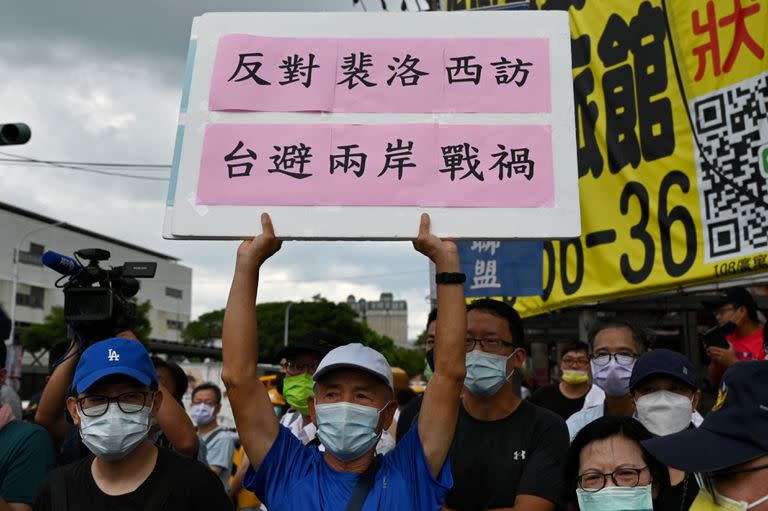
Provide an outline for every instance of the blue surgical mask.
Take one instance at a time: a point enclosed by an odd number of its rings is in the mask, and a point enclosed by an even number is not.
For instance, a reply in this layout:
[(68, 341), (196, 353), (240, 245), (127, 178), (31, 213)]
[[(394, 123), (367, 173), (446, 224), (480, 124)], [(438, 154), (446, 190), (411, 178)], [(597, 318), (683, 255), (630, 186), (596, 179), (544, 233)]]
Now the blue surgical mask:
[(576, 491), (580, 511), (653, 511), (652, 490), (651, 484), (646, 486), (626, 487), (621, 487), (609, 486), (595, 492), (586, 491), (578, 487)]
[(464, 385), (471, 393), (477, 396), (482, 397), (493, 395), (500, 390), (503, 386), (514, 374), (514, 370), (507, 374), (506, 369), (507, 361), (514, 353), (508, 356), (498, 355), (485, 352), (478, 350), (473, 350), (466, 354), (466, 374)]
[(109, 461), (121, 459), (135, 449), (147, 436), (150, 425), (150, 415), (152, 407), (146, 406), (136, 413), (126, 413), (121, 410), (116, 403), (111, 403), (104, 415), (97, 417), (88, 417), (78, 410), (80, 422), (80, 434), (83, 442), (90, 451), (96, 456)]
[(339, 403), (319, 404), (315, 405), (317, 424), (317, 436), (328, 451), (335, 457), (343, 461), (349, 461), (360, 457), (374, 447), (378, 441), (379, 435), (376, 430), (378, 425), (380, 413), (389, 403), (380, 409), (347, 402), (337, 402)]

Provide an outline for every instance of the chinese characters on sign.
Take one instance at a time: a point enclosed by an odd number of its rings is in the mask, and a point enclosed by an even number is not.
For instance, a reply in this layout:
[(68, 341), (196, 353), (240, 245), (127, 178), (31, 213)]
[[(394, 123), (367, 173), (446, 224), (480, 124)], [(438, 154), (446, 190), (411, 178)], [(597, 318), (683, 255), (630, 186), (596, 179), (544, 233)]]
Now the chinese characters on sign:
[(232, 34), (220, 38), (212, 79), (209, 103), (210, 110), (277, 111), (400, 112), (547, 112), (551, 110), (549, 80), (549, 48), (547, 39), (500, 38), (488, 39), (385, 39), (279, 38)]
[(543, 247), (540, 241), (470, 241), (462, 240), (457, 242), (461, 263), (461, 269), (468, 276), (464, 287), (466, 296), (471, 298), (484, 297), (508, 297), (538, 295), (542, 292), (542, 268), (543, 260), (542, 253)]
[[(554, 204), (551, 135), (549, 126), (488, 126), (420, 124), (380, 125), (268, 125), (210, 124), (206, 129), (197, 195), (199, 205), (341, 205), (438, 206), (449, 204), (455, 207), (544, 207)], [(484, 270), (489, 276), (493, 268), (490, 263)]]

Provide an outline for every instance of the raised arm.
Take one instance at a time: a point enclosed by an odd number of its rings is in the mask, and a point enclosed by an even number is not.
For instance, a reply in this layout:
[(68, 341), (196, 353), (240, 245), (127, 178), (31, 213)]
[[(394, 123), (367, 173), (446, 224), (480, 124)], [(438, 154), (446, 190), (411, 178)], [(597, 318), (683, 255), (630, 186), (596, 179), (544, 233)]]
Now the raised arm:
[(196, 458), (199, 447), (199, 441), (193, 423), (183, 407), (179, 404), (168, 390), (160, 383), (159, 390), (163, 396), (162, 405), (159, 409), (157, 415), (158, 425), (176, 452), (192, 458)]
[(66, 359), (55, 368), (44, 388), (35, 415), (35, 422), (44, 428), (50, 433), (55, 445), (60, 446), (70, 426), (66, 419), (66, 400), (74, 375), (75, 369), (79, 360), (79, 344), (76, 340), (66, 354)]
[(276, 239), (271, 221), (267, 213), (261, 215), (262, 234), (251, 240), (243, 241), (238, 249), (235, 271), (225, 312), (222, 335), (223, 349), (222, 379), (226, 387), (241, 441), (253, 467), (258, 468), (277, 437), (279, 424), (266, 388), (257, 376), (258, 344), (256, 309), (256, 300), (260, 267), (266, 259), (279, 250), (281, 242)]
[[(463, 286), (459, 284), (444, 284), (437, 286), (438, 302), (438, 313), (436, 327), (436, 339), (434, 356), (435, 364), (434, 372), (425, 393), (418, 421), (419, 435), (430, 470), (434, 478), (438, 476), (451, 446), (457, 421), (460, 395), (462, 390), (465, 374), (466, 305), (464, 299)], [(422, 214), (419, 235), (413, 246), (435, 263), (437, 273), (460, 271), (459, 257), (456, 245), (451, 241), (443, 241), (430, 233), (430, 220), (428, 214)]]

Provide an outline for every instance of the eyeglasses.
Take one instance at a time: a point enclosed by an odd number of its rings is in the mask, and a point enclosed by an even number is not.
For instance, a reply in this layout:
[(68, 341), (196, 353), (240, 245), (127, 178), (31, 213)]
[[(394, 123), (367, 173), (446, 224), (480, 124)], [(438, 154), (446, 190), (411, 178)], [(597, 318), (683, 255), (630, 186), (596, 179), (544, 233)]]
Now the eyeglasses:
[(648, 470), (648, 466), (641, 468), (632, 468), (626, 467), (617, 469), (611, 473), (602, 473), (595, 471), (586, 472), (578, 476), (577, 480), (579, 488), (588, 492), (596, 492), (602, 490), (605, 486), (609, 477), (615, 486), (624, 487), (633, 487), (638, 486), (641, 473)]
[(283, 367), (286, 372), (290, 372), (294, 374), (308, 373), (311, 374), (315, 372), (318, 366), (318, 363), (297, 363), (289, 361)]
[(596, 366), (604, 366), (610, 363), (612, 357), (618, 365), (629, 366), (633, 364), (638, 355), (631, 353), (618, 353), (614, 354), (602, 353), (592, 355), (592, 360)]
[(583, 358), (576, 358), (566, 357), (562, 359), (562, 363), (567, 364), (565, 365), (587, 366), (589, 363), (589, 359), (585, 357)]
[(104, 415), (107, 411), (111, 403), (115, 402), (121, 411), (128, 414), (136, 413), (140, 411), (147, 405), (149, 396), (151, 396), (150, 401), (154, 398), (156, 391), (147, 391), (139, 392), (136, 391), (132, 392), (126, 392), (114, 397), (99, 395), (91, 395), (78, 399), (77, 402), (83, 414), (88, 417), (98, 417)]
[(478, 343), (479, 343), (483, 351), (489, 353), (498, 353), (504, 348), (512, 348), (515, 346), (512, 342), (499, 339), (479, 339), (467, 338), (465, 341), (465, 348), (467, 352), (472, 351)]

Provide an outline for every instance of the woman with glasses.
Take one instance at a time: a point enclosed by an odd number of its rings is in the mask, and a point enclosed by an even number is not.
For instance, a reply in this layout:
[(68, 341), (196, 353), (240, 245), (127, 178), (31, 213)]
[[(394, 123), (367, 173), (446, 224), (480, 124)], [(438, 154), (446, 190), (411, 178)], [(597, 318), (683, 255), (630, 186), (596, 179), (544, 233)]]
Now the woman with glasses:
[(638, 421), (630, 417), (605, 416), (590, 423), (579, 432), (570, 446), (566, 463), (566, 479), (570, 484), (569, 499), (580, 511), (649, 511), (662, 508), (654, 506), (654, 501), (658, 495), (669, 488), (669, 476), (667, 467), (650, 455), (639, 442), (653, 437)]

